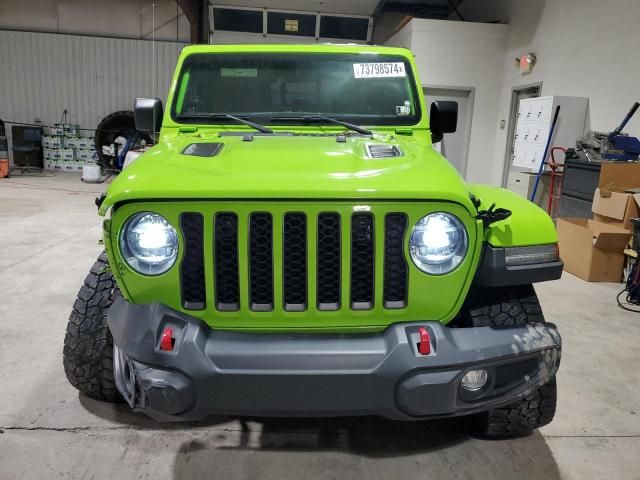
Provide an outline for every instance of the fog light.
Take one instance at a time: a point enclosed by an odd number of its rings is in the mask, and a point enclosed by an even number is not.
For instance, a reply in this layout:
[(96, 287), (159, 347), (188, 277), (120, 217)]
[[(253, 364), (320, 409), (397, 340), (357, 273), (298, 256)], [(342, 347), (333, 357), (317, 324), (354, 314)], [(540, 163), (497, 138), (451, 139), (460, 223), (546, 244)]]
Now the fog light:
[(481, 369), (469, 371), (462, 379), (461, 384), (464, 389), (474, 392), (479, 390), (486, 385), (488, 378), (487, 370)]

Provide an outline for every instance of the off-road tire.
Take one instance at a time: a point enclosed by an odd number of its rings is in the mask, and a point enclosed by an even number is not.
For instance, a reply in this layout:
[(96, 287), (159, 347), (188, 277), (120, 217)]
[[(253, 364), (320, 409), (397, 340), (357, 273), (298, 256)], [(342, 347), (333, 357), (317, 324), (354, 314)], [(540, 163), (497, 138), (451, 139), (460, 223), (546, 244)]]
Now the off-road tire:
[(510, 328), (545, 322), (538, 298), (532, 284), (495, 288), (485, 287), (472, 287), (458, 317), (454, 321), (454, 326), (469, 327), (475, 327), (488, 326), (496, 328)]
[(119, 293), (114, 279), (108, 268), (107, 255), (103, 252), (92, 267), (79, 292), (68, 322), (63, 349), (63, 365), (67, 379), (77, 389), (89, 397), (99, 400), (111, 402), (121, 402), (122, 398), (116, 388), (113, 373), (113, 340), (106, 322), (106, 313), (115, 298)]
[(534, 430), (550, 423), (553, 419), (556, 411), (557, 391), (555, 375), (551, 380), (519, 401), (503, 407), (493, 409), (478, 415), (475, 420), (475, 431), (480, 436), (490, 438), (510, 438), (528, 435)]
[[(546, 323), (534, 288), (531, 284), (508, 287), (493, 288), (473, 287), (464, 306), (456, 321), (458, 326), (471, 327), (513, 328), (534, 324)], [(555, 415), (557, 395), (556, 380), (554, 375), (548, 382), (517, 402), (485, 412), (476, 416), (474, 424), (476, 435), (489, 438), (503, 438), (523, 436), (551, 422)]]
[(103, 169), (111, 169), (116, 167), (114, 156), (104, 155), (102, 147), (111, 145), (118, 136), (130, 138), (136, 138), (137, 140), (130, 148), (137, 146), (141, 140), (145, 140), (148, 145), (152, 143), (151, 138), (147, 133), (137, 132), (135, 126), (134, 111), (117, 111), (108, 115), (102, 119), (96, 128), (94, 142), (99, 163)]

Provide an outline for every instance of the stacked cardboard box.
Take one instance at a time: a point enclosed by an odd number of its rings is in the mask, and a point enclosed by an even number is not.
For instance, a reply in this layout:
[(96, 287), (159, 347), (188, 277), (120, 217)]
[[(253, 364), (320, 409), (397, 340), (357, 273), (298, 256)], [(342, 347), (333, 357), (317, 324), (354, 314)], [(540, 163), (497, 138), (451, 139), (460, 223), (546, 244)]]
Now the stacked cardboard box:
[(97, 157), (94, 146), (94, 142), (93, 138), (79, 136), (79, 129), (77, 125), (67, 124), (59, 124), (49, 127), (42, 139), (43, 153), (45, 169), (52, 170), (81, 171), (83, 164), (87, 161), (96, 159)]
[(559, 218), (557, 224), (559, 240), (560, 255), (565, 264), (565, 270), (587, 281), (618, 282), (622, 280), (625, 259), (624, 251), (632, 235), (632, 219), (640, 216), (640, 163), (624, 163), (602, 162), (598, 187), (595, 192), (592, 208), (593, 219), (568, 218)]

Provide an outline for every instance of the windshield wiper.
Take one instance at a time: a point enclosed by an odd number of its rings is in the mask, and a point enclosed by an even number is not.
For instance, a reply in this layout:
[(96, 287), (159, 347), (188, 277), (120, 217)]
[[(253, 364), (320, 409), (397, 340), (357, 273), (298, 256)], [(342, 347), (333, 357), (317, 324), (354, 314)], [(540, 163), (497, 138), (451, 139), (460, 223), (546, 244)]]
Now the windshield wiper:
[(303, 115), (290, 115), (274, 116), (270, 118), (273, 120), (279, 120), (283, 121), (290, 120), (297, 120), (307, 122), (323, 122), (321, 121), (332, 123), (339, 125), (363, 135), (374, 135), (371, 131), (357, 125), (322, 115), (310, 114)]
[(182, 114), (177, 114), (176, 117), (178, 119), (204, 119), (213, 120), (226, 118), (237, 122), (243, 124), (263, 133), (272, 134), (274, 133), (274, 131), (264, 126), (254, 122), (229, 114), (207, 113), (184, 113)]

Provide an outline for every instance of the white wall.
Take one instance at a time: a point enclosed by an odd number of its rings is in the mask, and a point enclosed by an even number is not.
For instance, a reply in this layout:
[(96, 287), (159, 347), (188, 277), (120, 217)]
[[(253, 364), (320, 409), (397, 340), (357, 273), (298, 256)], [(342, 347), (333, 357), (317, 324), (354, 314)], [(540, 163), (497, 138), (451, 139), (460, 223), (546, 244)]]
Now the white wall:
[[(590, 102), (588, 123), (592, 130), (605, 131), (613, 130), (622, 119), (634, 101), (640, 101), (640, 6), (637, 0), (546, 0), (511, 1), (503, 0), (503, 5), (497, 10), (511, 26), (502, 72), (502, 88), (499, 105), (500, 119), (507, 119), (512, 87), (543, 81), (542, 95), (568, 95), (588, 97)], [(492, 180), (493, 184), (500, 184), (503, 170), (507, 130), (496, 129), (495, 167)], [(522, 77), (513, 63), (514, 58), (532, 51), (537, 55), (537, 64), (532, 74)], [(639, 112), (624, 130), (640, 137), (640, 114)]]
[[(155, 16), (155, 40), (176, 41), (176, 13), (178, 20), (178, 41), (190, 41), (190, 27), (188, 21), (174, 0), (14, 0), (0, 0), (0, 29), (62, 33), (125, 38), (150, 39)], [(155, 2), (155, 13), (153, 6)]]
[[(68, 110), (67, 121), (88, 129), (94, 129), (104, 116), (117, 110), (132, 110), (135, 97), (157, 96), (165, 101), (178, 55), (184, 44), (172, 42), (156, 42), (152, 52), (152, 42), (137, 40), (40, 33), (5, 31), (0, 30), (0, 92), (0, 117), (5, 121), (32, 123), (37, 118), (47, 125), (59, 122), (64, 109)], [(11, 142), (11, 126), (7, 125), (9, 141)]]
[(495, 151), (495, 131), (498, 124), (498, 114), (497, 107), (502, 89), (501, 84), (504, 65), (506, 43), (509, 29), (507, 25), (484, 24), (467, 22), (413, 19), (385, 44), (407, 46), (415, 54), (423, 86), (452, 87), (466, 87), (474, 90), (474, 103), (466, 178), (470, 181), (488, 183), (493, 180)]

